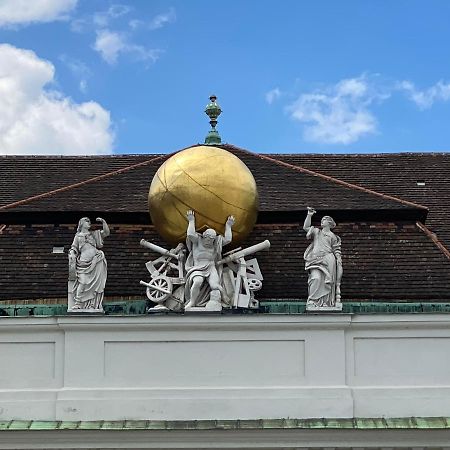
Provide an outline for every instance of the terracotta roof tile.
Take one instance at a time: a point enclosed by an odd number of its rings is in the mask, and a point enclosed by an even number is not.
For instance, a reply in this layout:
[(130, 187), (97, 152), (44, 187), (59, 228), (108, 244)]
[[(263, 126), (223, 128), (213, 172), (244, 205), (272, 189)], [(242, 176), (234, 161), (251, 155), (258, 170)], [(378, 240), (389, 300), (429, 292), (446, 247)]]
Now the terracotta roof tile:
[(382, 154), (271, 154), (267, 156), (286, 162), (303, 167), (384, 193), (427, 206), (429, 210), (426, 225), (434, 232), (450, 250), (450, 153), (384, 153)]
[(38, 156), (0, 155), (0, 206), (1, 206), (56, 189), (110, 172), (151, 159), (161, 155), (144, 154), (146, 155), (121, 155), (99, 156)]
[[(317, 174), (309, 170), (300, 170), (296, 167), (285, 164), (230, 146), (225, 146), (228, 150), (236, 154), (251, 170), (256, 180), (260, 197), (260, 212), (282, 212), (303, 211), (309, 203), (318, 209), (329, 211), (342, 210), (362, 211), (371, 210), (379, 211), (386, 210), (406, 210), (417, 211), (417, 219), (422, 219), (422, 215), (426, 213), (423, 207), (386, 196), (337, 180)], [(3, 205), (0, 209), (16, 212), (94, 211), (109, 212), (146, 212), (148, 188), (155, 172), (167, 155), (136, 166), (120, 173), (116, 171), (93, 179), (70, 185), (63, 189), (16, 204)], [(73, 170), (77, 170), (76, 159), (73, 163)]]
[[(414, 224), (376, 223), (340, 223), (335, 231), (342, 238), (344, 273), (342, 287), (343, 301), (450, 301), (450, 261), (427, 235)], [(65, 298), (67, 286), (67, 251), (74, 236), (76, 224), (58, 226), (50, 225), (23, 226), (19, 225), (8, 225), (0, 236), (0, 264), (2, 268), (0, 279), (0, 300), (50, 298)], [(263, 289), (258, 294), (258, 299), (294, 299), (305, 300), (307, 295), (307, 277), (304, 270), (303, 253), (308, 243), (304, 234), (296, 224), (257, 225), (245, 245), (251, 245), (266, 239), (271, 240), (271, 250), (257, 255), (265, 279)], [(105, 297), (144, 297), (144, 290), (138, 280), (150, 278), (143, 264), (153, 256), (138, 244), (141, 237), (164, 246), (151, 225), (111, 225), (112, 233), (105, 242), (104, 250), (108, 261), (108, 278)], [(52, 246), (65, 246), (65, 254), (52, 254)]]

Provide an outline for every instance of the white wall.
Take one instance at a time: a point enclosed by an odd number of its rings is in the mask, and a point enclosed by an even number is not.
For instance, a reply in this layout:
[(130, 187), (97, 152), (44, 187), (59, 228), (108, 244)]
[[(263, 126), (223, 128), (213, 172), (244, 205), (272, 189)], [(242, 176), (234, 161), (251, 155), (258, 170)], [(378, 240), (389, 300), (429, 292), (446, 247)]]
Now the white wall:
[(0, 420), (99, 420), (150, 419), (154, 420), (294, 418), (448, 416), (450, 409), (450, 314), (401, 314), (379, 315), (312, 314), (308, 315), (174, 315), (126, 317), (0, 317)]

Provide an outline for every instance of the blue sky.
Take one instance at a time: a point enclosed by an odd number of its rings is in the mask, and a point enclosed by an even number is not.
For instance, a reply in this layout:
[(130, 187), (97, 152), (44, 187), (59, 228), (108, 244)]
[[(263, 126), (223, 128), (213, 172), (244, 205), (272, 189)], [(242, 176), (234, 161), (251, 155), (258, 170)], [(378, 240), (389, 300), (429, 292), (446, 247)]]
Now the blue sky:
[(223, 141), (259, 152), (306, 152), (323, 153), (425, 151), (450, 151), (450, 1), (381, 0), (365, 1), (233, 0), (222, 2), (195, 0), (168, 1), (158, 0), (111, 1), (103, 0), (0, 0), (0, 153), (45, 153), (86, 154), (170, 152), (203, 141), (209, 127), (204, 109), (211, 93), (216, 94), (223, 111), (218, 127)]

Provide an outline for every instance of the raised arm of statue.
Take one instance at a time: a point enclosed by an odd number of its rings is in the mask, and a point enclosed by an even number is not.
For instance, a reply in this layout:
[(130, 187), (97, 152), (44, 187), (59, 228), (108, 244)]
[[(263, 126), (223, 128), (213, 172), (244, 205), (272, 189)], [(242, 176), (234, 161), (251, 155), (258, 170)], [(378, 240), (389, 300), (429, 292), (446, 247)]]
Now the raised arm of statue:
[(110, 235), (110, 231), (109, 227), (104, 219), (103, 219), (99, 217), (95, 219), (97, 220), (95, 221), (103, 223), (102, 224), (102, 228), (101, 233), (103, 239)]
[(308, 212), (304, 222), (303, 229), (304, 231), (308, 232), (311, 226), (311, 222), (312, 214), (313, 216), (316, 212), (316, 210), (315, 209), (311, 207), (307, 207)]
[(225, 245), (229, 244), (232, 240), (232, 228), (235, 222), (235, 220), (234, 216), (229, 216), (227, 219), (225, 226), (225, 230), (224, 237), (223, 245)]
[(193, 210), (188, 210), (186, 214), (188, 220), (187, 237), (191, 239), (192, 241), (196, 242), (198, 239), (198, 235), (196, 231), (195, 222), (195, 214)]

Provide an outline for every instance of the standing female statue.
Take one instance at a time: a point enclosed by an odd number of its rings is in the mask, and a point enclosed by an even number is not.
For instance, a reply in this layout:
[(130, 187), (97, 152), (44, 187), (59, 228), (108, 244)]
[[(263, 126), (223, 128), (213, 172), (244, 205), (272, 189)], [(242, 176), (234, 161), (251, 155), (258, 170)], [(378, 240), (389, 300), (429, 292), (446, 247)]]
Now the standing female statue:
[(341, 239), (330, 230), (337, 225), (330, 216), (324, 216), (321, 221), (321, 229), (311, 226), (311, 218), (316, 212), (313, 208), (307, 207), (308, 211), (307, 216), (304, 222), (303, 228), (307, 233), (306, 237), (313, 240), (304, 253), (305, 264), (305, 268), (308, 272), (308, 292), (307, 309), (314, 309), (319, 308), (342, 309), (340, 286), (342, 274), (341, 247)]
[(105, 219), (99, 218), (95, 219), (102, 224), (102, 230), (90, 231), (91, 222), (89, 218), (84, 217), (79, 220), (77, 231), (71, 247), (69, 251), (69, 271), (68, 294), (68, 311), (74, 311), (87, 310), (90, 312), (103, 312), (103, 305), (102, 305), (107, 275), (107, 265), (104, 253), (99, 249), (103, 247), (103, 240), (111, 233)]

